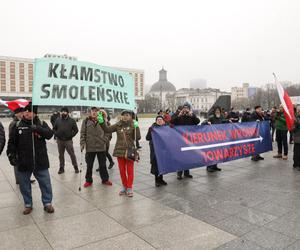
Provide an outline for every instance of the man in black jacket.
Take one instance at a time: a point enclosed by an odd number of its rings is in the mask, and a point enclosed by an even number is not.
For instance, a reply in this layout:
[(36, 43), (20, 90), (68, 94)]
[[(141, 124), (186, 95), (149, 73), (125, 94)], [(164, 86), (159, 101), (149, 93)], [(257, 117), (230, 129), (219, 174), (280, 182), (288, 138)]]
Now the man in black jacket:
[[(181, 110), (178, 114), (173, 115), (171, 120), (171, 124), (176, 125), (196, 125), (200, 123), (200, 119), (193, 113), (191, 109), (191, 105), (187, 102), (185, 102)], [(189, 170), (185, 170), (184, 172), (184, 176), (188, 178), (192, 178), (194, 177), (190, 174)], [(182, 178), (183, 171), (178, 171), (177, 174), (177, 179), (179, 180), (183, 179)]]
[(58, 150), (59, 154), (60, 167), (58, 173), (59, 174), (60, 174), (64, 173), (65, 161), (64, 156), (65, 150), (67, 151), (70, 156), (75, 172), (75, 173), (79, 173), (79, 171), (77, 161), (74, 150), (72, 137), (73, 138), (78, 132), (78, 128), (75, 120), (70, 117), (69, 115), (69, 111), (67, 107), (63, 107), (61, 110), (61, 117), (57, 118), (53, 128), (54, 134), (57, 139)]
[[(255, 121), (260, 122), (265, 120), (263, 113), (262, 108), (260, 105), (256, 105), (258, 106), (255, 106), (255, 109), (251, 116), (251, 121)], [(251, 160), (254, 161), (264, 160), (263, 156), (262, 158), (259, 154), (252, 156)]]
[(252, 115), (250, 109), (251, 108), (247, 108), (245, 112), (243, 113), (242, 117), (241, 122), (250, 122), (251, 121), (251, 117)]
[[(16, 126), (16, 124), (22, 120), (24, 112), (24, 108), (21, 108), (21, 107), (14, 110), (14, 116), (13, 120), (9, 125), (9, 139), (11, 136), (11, 131), (14, 126)], [(17, 167), (16, 165), (12, 166), (14, 167), (14, 172), (16, 184), (18, 185), (19, 183), (17, 171)], [(31, 183), (33, 183), (36, 181), (33, 179), (32, 178)]]
[(52, 189), (50, 177), (48, 169), (49, 167), (49, 162), (46, 144), (46, 139), (49, 140), (53, 136), (53, 132), (49, 127), (46, 122), (40, 120), (37, 116), (37, 107), (32, 107), (30, 103), (25, 109), (24, 116), (22, 120), (14, 125), (11, 129), (11, 134), (8, 142), (7, 153), (10, 163), (17, 166), (18, 170), (17, 172), (20, 186), (20, 190), (24, 200), (25, 208), (23, 212), (23, 215), (30, 214), (33, 208), (30, 178), (33, 173), (38, 182), (42, 195), (42, 200), (45, 212), (53, 213), (54, 209), (52, 205)]
[(4, 148), (6, 140), (5, 135), (5, 131), (3, 126), (1, 122), (0, 123), (0, 156)]

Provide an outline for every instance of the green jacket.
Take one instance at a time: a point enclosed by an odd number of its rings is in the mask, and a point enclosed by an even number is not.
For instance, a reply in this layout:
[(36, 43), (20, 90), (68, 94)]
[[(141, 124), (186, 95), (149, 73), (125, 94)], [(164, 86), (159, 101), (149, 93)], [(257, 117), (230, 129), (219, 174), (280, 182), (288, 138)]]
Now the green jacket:
[(127, 148), (133, 148), (135, 144), (135, 140), (140, 140), (141, 138), (140, 132), (139, 128), (134, 129), (133, 122), (128, 122), (120, 121), (115, 124), (111, 126), (107, 126), (104, 122), (101, 126), (105, 132), (106, 133), (111, 133), (116, 132), (117, 134), (117, 138), (116, 143), (113, 154), (114, 157), (125, 157), (125, 155)]
[(275, 117), (275, 126), (276, 130), (282, 130), (286, 131), (288, 130), (285, 117), (283, 112), (278, 112)]
[(83, 120), (81, 128), (80, 137), (80, 145), (84, 145), (86, 149), (86, 152), (105, 152), (107, 147), (107, 137), (104, 132), (98, 121), (96, 122), (92, 121), (92, 120), (88, 118), (84, 120)]

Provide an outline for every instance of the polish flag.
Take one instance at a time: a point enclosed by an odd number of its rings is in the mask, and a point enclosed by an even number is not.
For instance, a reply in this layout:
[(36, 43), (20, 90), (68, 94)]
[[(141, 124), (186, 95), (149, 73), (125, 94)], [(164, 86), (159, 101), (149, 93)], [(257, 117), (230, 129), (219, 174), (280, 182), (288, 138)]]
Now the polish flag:
[(276, 85), (280, 100), (284, 110), (284, 114), (286, 121), (289, 132), (290, 131), (293, 129), (294, 123), (294, 108), (291, 100), (287, 92), (287, 90), (286, 92), (280, 83), (279, 83), (275, 74), (276, 73), (273, 73), (275, 80)]
[(14, 111), (19, 108), (24, 108), (28, 105), (30, 101), (29, 101), (25, 99), (18, 99), (10, 101), (5, 101), (0, 99), (0, 104), (4, 105), (5, 106), (12, 111)]

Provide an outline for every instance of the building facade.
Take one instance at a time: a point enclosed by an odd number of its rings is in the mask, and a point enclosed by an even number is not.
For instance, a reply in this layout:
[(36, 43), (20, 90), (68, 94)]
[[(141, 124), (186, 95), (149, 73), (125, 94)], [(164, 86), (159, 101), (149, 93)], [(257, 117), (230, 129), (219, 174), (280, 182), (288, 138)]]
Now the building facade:
[(186, 101), (188, 101), (192, 106), (193, 110), (196, 110), (200, 112), (207, 112), (213, 105), (217, 100), (219, 96), (226, 95), (230, 95), (230, 93), (211, 88), (201, 89), (190, 89), (185, 88), (177, 90), (177, 91), (175, 95), (176, 103), (177, 106), (181, 105)]
[(31, 98), (32, 94), (33, 74), (34, 63), (33, 59), (22, 58), (10, 57), (6, 57), (0, 56), (0, 98), (12, 99), (17, 98)]
[[(32, 89), (34, 70), (34, 59), (23, 58), (9, 57), (0, 56), (0, 98), (7, 100), (11, 99), (22, 98), (32, 98)], [(139, 69), (120, 68), (116, 67), (110, 67), (112, 68), (130, 73), (133, 77), (134, 84), (135, 88), (135, 95), (136, 101), (143, 99), (144, 95), (144, 71)], [(45, 57), (49, 57), (64, 58), (70, 60), (77, 60), (77, 58), (72, 56), (64, 55), (60, 55), (46, 54)]]
[(248, 98), (249, 87), (249, 83), (243, 83), (242, 87), (232, 87), (231, 90), (231, 100), (234, 101), (238, 100), (239, 99)]

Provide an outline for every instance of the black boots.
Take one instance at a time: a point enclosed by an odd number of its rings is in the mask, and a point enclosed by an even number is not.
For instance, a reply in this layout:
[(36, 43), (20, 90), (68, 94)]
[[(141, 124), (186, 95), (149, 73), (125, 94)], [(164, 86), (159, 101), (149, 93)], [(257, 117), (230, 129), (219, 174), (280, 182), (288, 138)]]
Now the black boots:
[(155, 179), (155, 186), (158, 187), (163, 186), (168, 184), (163, 180), (163, 175), (159, 175), (161, 176), (156, 176)]

